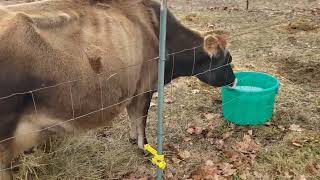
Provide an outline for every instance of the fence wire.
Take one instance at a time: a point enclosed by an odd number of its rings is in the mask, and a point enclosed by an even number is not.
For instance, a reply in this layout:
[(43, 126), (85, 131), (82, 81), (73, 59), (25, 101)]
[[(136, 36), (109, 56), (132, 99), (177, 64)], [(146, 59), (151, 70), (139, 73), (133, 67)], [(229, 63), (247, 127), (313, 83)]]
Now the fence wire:
[[(67, 120), (56, 123), (50, 126), (33, 131), (6, 138), (1, 140), (0, 144), (21, 136), (26, 136), (33, 133), (36, 133), (48, 130), (52, 128), (66, 124), (94, 114), (101, 113), (101, 117), (104, 118), (103, 111), (119, 105), (125, 103), (129, 102), (133, 99), (139, 96), (156, 92), (157, 89), (151, 89), (151, 73), (149, 68), (148, 73), (149, 90), (147, 91), (136, 94), (123, 100), (111, 105), (105, 105), (103, 100), (104, 94), (102, 80), (104, 80), (107, 82), (112, 78), (118, 75), (120, 76), (122, 71), (127, 70), (134, 67), (140, 66), (146, 63), (154, 62), (159, 60), (159, 57), (155, 57), (139, 63), (124, 67), (118, 69), (111, 72), (104, 72), (91, 76), (89, 76), (58, 83), (54, 85), (43, 87), (27, 91), (21, 92), (15, 92), (6, 96), (0, 97), (0, 100), (5, 100), (16, 96), (23, 95), (31, 95), (34, 111), (36, 115), (35, 117), (38, 118), (39, 109), (36, 102), (34, 94), (40, 91), (44, 90), (57, 88), (64, 85), (68, 85), (68, 89), (65, 91), (68, 91), (69, 95), (72, 113), (72, 118)], [(75, 112), (74, 91), (72, 88), (72, 84), (83, 80), (89, 78), (97, 78), (99, 82), (99, 87), (101, 102), (100, 108), (79, 116), (75, 116)], [(213, 63), (211, 62), (208, 70), (195, 74), (194, 73), (196, 58), (196, 50), (203, 47), (203, 45), (199, 45), (194, 47), (175, 52), (169, 52), (168, 57), (172, 57), (173, 62), (173, 66), (171, 74), (171, 83), (173, 79), (175, 60), (175, 56), (179, 54), (183, 53), (187, 51), (193, 51), (193, 65), (191, 74), (195, 77), (209, 72), (215, 71), (219, 69), (230, 65), (229, 63), (215, 68), (211, 68)], [(236, 34), (229, 38), (234, 40), (241, 36), (259, 31), (286, 23), (288, 21), (281, 21), (271, 25), (267, 25), (263, 27), (250, 29), (244, 32)], [(46, 156), (59, 152), (67, 150), (70, 147), (66, 147), (46, 154), (43, 156), (38, 157), (35, 159), (40, 159)], [(1, 172), (15, 168), (23, 165), (23, 163), (16, 165), (12, 165), (11, 167), (0, 169), (0, 173)], [(217, 108), (221, 107), (238, 99), (236, 96), (235, 98), (218, 106)], [(173, 85), (174, 84), (170, 83), (170, 93), (173, 98)], [(110, 74), (107, 79), (102, 79), (101, 77), (106, 74)], [(146, 115), (144, 115), (134, 120), (134, 121), (142, 118), (146, 118)], [(171, 113), (172, 114), (173, 105), (171, 103)], [(129, 75), (128, 77), (128, 84), (129, 82)], [(81, 47), (78, 48), (81, 50)], [(246, 78), (241, 79), (245, 80)]]

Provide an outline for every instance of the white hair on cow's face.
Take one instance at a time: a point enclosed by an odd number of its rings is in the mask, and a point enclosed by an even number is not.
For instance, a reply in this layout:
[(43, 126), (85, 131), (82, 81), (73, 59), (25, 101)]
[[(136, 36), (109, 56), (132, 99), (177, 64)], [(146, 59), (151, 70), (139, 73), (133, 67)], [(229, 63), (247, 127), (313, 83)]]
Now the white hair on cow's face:
[(18, 155), (18, 154), (28, 150), (37, 145), (38, 140), (39, 142), (40, 133), (38, 128), (36, 125), (29, 121), (21, 121), (23, 122), (19, 123), (15, 132), (15, 137), (13, 141), (13, 149), (15, 156)]
[[(55, 119), (57, 118), (52, 118), (47, 115), (42, 113), (38, 114), (30, 113), (32, 114), (26, 114), (22, 116), (16, 129), (14, 135), (13, 144), (12, 146), (15, 156), (34, 147), (44, 139), (42, 138), (40, 133), (43, 133), (43, 129), (47, 128), (45, 132), (49, 132), (54, 133), (58, 135), (61, 135), (65, 133), (69, 133), (74, 132), (74, 130), (69, 123), (64, 123), (62, 125), (63, 120)], [(54, 126), (53, 125), (57, 125), (57, 124), (62, 124), (58, 126)], [(53, 126), (51, 129), (47, 127), (51, 127), (52, 126)]]

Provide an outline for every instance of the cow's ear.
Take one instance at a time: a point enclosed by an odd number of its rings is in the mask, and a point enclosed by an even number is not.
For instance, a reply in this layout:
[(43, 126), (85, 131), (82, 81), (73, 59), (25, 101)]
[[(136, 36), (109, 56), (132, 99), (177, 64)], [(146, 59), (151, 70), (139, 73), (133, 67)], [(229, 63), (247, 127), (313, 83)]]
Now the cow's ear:
[(211, 57), (215, 55), (219, 50), (226, 48), (227, 43), (224, 36), (222, 35), (206, 35), (204, 39), (204, 49), (210, 56)]
[(215, 55), (219, 49), (219, 41), (215, 36), (211, 35), (207, 35), (204, 39), (204, 49), (210, 56), (211, 57)]
[(227, 48), (227, 44), (226, 35), (222, 34), (220, 34), (216, 36), (219, 41), (220, 44), (222, 48)]

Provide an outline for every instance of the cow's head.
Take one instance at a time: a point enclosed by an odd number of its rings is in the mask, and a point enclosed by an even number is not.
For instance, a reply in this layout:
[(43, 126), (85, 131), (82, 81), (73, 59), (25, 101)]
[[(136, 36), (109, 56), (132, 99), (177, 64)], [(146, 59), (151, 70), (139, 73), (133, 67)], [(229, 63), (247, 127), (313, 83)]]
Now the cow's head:
[(199, 51), (203, 51), (206, 53), (196, 53), (202, 55), (196, 58), (195, 65), (194, 64), (195, 73), (196, 77), (203, 82), (212, 86), (219, 87), (227, 85), (230, 86), (235, 86), (236, 79), (231, 66), (232, 57), (226, 46), (227, 43), (223, 35), (212, 35), (205, 35), (204, 40), (203, 49), (199, 49)]

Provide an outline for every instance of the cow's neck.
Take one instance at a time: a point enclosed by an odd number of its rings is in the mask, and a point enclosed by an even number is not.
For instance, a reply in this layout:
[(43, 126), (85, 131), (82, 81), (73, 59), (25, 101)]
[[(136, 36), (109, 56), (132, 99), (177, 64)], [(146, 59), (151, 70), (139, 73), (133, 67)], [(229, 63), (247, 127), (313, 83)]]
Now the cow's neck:
[(203, 39), (200, 35), (200, 34), (185, 27), (179, 22), (174, 18), (173, 22), (168, 22), (167, 33), (167, 48), (170, 54), (171, 53), (172, 53), (198, 46), (202, 44), (203, 43)]
[[(169, 83), (173, 79), (180, 77), (192, 75), (193, 68), (194, 58), (200, 58), (203, 56), (207, 56), (207, 53), (199, 46), (203, 44), (203, 39), (199, 34), (188, 29), (183, 26), (178, 22), (176, 22), (175, 25), (170, 27), (170, 23), (169, 23), (167, 35), (167, 49), (169, 54), (181, 51), (184, 52), (177, 53), (169, 56), (167, 63), (166, 61), (165, 83)], [(193, 48), (197, 46), (199, 48)], [(189, 48), (191, 50), (185, 50)]]

